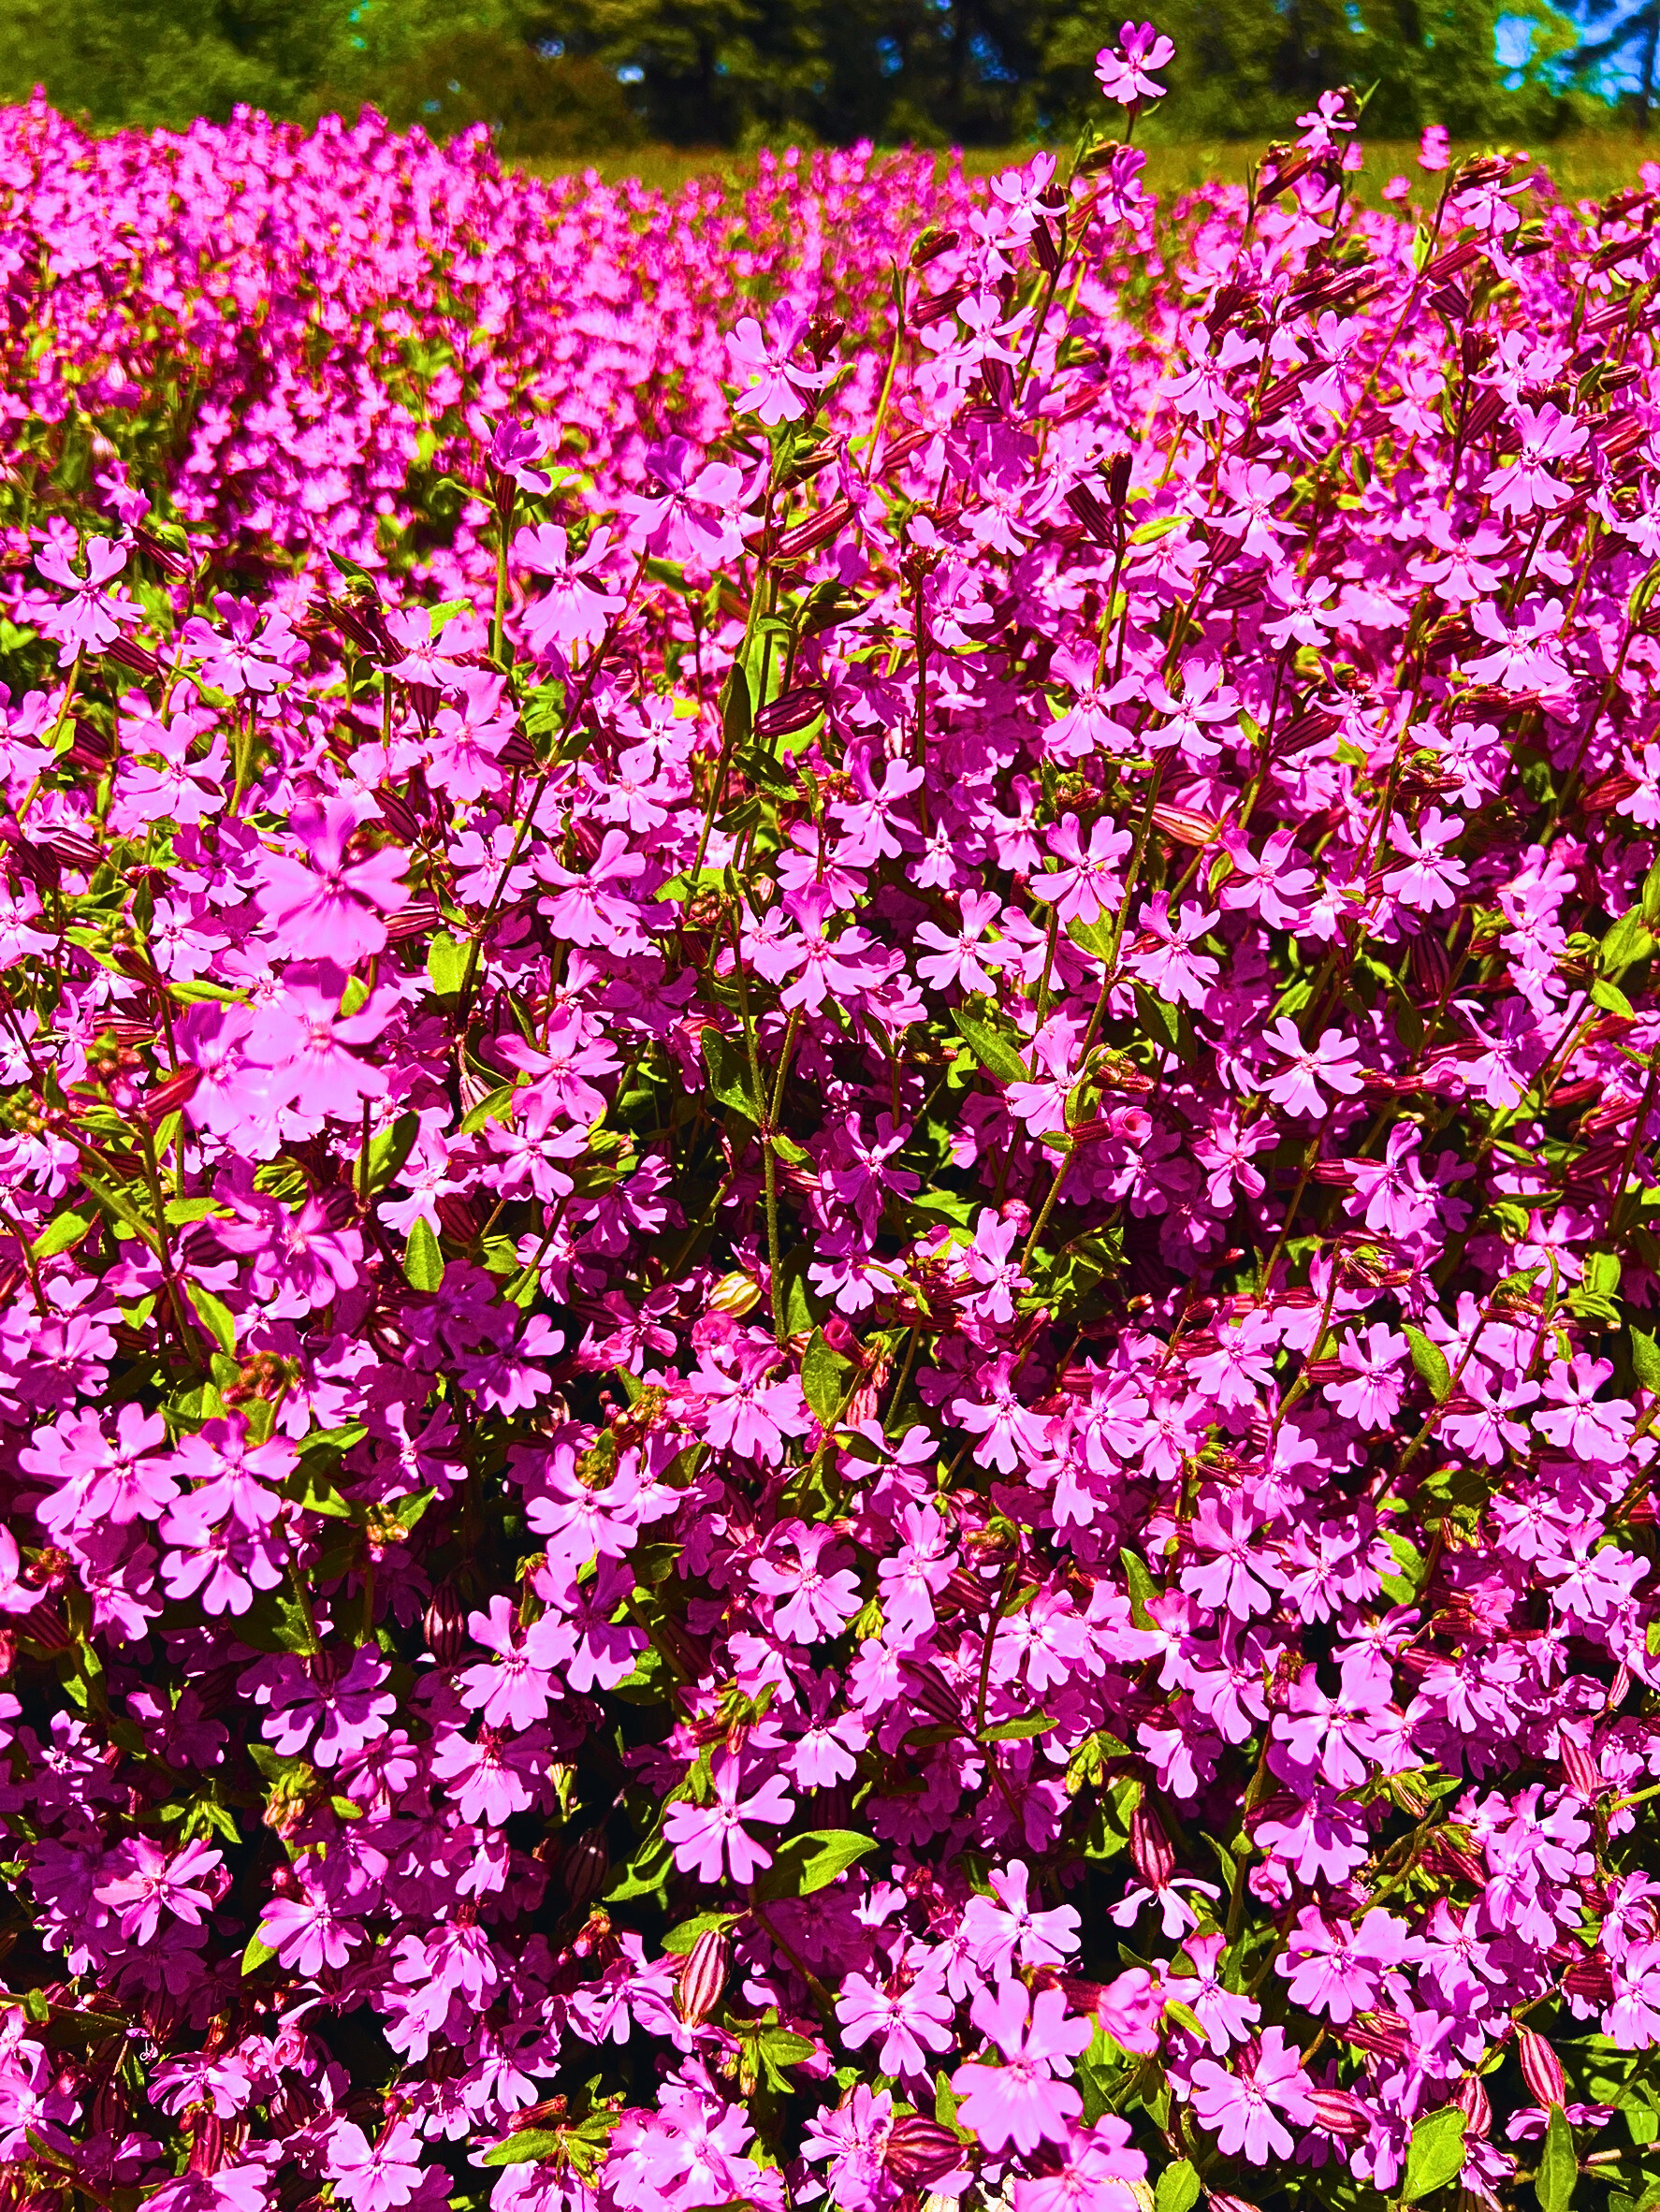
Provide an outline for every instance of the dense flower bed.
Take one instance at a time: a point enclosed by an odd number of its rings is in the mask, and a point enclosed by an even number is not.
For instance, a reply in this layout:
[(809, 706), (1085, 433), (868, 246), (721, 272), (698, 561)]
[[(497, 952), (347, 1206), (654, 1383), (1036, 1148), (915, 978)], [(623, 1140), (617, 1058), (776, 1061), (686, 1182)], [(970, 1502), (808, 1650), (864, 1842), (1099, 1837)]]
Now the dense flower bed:
[[(0, 1282), (7, 1870), (0, 2145), (9, 2202), (181, 2212), (885, 2208), (933, 2199), (1043, 2212), (1503, 2195), (1530, 2174), (1546, 2212), (1602, 2177), (1646, 2204), (1660, 2118), (1656, 1461), (1660, 568), (1659, 174), (1604, 210), (1567, 209), (1523, 163), (1424, 156), (1431, 220), (1356, 209), (1351, 110), (1328, 97), (1255, 179), (1156, 215), (1116, 144), (969, 187), (927, 161), (768, 160), (747, 199), (505, 180), (483, 146), (263, 124), (91, 143), (42, 109), (0, 124)], [(1129, 27), (1101, 83), (1135, 118), (1163, 44)]]

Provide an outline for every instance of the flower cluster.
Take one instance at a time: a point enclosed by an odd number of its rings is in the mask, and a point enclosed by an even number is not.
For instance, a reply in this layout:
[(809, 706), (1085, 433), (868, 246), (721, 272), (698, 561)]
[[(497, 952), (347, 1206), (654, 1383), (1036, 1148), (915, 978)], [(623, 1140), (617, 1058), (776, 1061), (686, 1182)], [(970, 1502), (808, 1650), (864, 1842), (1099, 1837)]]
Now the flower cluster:
[[(11, 2205), (178, 2212), (702, 2212), (703, 2207), (1174, 2212), (1537, 2191), (1564, 2212), (1582, 2168), (1648, 2202), (1660, 2122), (1660, 1585), (1655, 1579), (1660, 1268), (1660, 170), (1606, 207), (1568, 207), (1523, 163), (1425, 153), (1425, 222), (1357, 204), (1353, 103), (1328, 95), (1253, 178), (1156, 211), (1130, 143), (1036, 159), (977, 190), (926, 160), (765, 159), (747, 198), (503, 178), (484, 144), (264, 124), (90, 143), (39, 105), (0, 120), (0, 1809), (12, 1896), (0, 2018), (0, 2152)], [(1134, 127), (1170, 42), (1130, 23), (1098, 73)]]

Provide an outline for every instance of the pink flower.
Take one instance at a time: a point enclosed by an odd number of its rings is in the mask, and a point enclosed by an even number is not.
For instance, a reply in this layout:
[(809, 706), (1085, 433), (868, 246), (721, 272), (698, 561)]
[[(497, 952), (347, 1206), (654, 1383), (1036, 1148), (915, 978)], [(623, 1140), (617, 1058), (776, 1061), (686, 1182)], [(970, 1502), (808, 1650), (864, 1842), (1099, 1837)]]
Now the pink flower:
[(120, 1907), (120, 1927), (124, 1939), (146, 1945), (155, 1936), (164, 1911), (191, 1928), (198, 1926), (214, 1902), (214, 1893), (197, 1885), (223, 1863), (223, 1855), (198, 1839), (191, 1841), (175, 1855), (140, 1835), (121, 1845), (115, 1858), (128, 1870), (98, 1887), (94, 1893), (101, 1902)]
[(810, 411), (828, 378), (828, 371), (806, 369), (790, 358), (807, 328), (808, 318), (793, 306), (782, 302), (772, 311), (766, 334), (753, 316), (742, 316), (727, 342), (734, 379), (747, 386), (734, 403), (735, 414), (754, 413), (769, 428), (784, 421), (795, 421)]
[(724, 1868), (740, 1886), (753, 1880), (757, 1871), (772, 1864), (772, 1854), (748, 1834), (743, 1822), (783, 1823), (795, 1809), (780, 1777), (769, 1776), (750, 1798), (739, 1799), (742, 1771), (740, 1759), (724, 1754), (713, 1767), (714, 1802), (705, 1807), (678, 1801), (668, 1808), (663, 1819), (663, 1833), (673, 1847), (676, 1863), (682, 1870), (694, 1870), (702, 1883), (712, 1884), (721, 1881)]
[(320, 805), (297, 807), (290, 818), (291, 830), (308, 856), (309, 864), (283, 852), (260, 855), (254, 900), (265, 924), (290, 957), (329, 959), (344, 968), (384, 948), (387, 940), (381, 916), (401, 903), (407, 863), (395, 849), (383, 850), (356, 860), (349, 858), (349, 842), (367, 811), (357, 799), (336, 798)]
[(1072, 2059), (1088, 2047), (1094, 2032), (1088, 2020), (1068, 2017), (1065, 1995), (1057, 1988), (1041, 1989), (1034, 1999), (1019, 1982), (1003, 1981), (994, 1994), (983, 1990), (970, 2008), (975, 2027), (998, 2048), (1006, 2063), (999, 2067), (971, 2061), (958, 2068), (951, 2080), (959, 2100), (959, 2119), (992, 2155), (1012, 2143), (1017, 2150), (1029, 2153), (1041, 2141), (1064, 2142), (1070, 2122), (1082, 2113), (1082, 2100), (1067, 2079)]
[(1105, 97), (1134, 109), (1144, 101), (1162, 97), (1166, 89), (1147, 73), (1166, 66), (1176, 52), (1173, 41), (1145, 22), (1139, 26), (1128, 22), (1121, 26), (1119, 50), (1103, 49), (1097, 54), (1096, 76)]
[(1275, 2114), (1279, 2112), (1300, 2126), (1313, 2122), (1316, 2110), (1309, 2098), (1310, 2083), (1295, 2046), (1288, 2046), (1283, 2029), (1271, 2027), (1264, 2030), (1256, 2048), (1248, 2045), (1240, 2054), (1233, 2074), (1208, 2057), (1196, 2061), (1192, 2073), (1193, 2108), (1202, 2126), (1215, 2132), (1224, 2156), (1244, 2155), (1251, 2164), (1263, 2165), (1273, 2159), (1289, 2160), (1296, 2141)]
[(594, 644), (604, 635), (611, 617), (621, 610), (623, 598), (608, 590), (597, 573), (606, 554), (611, 535), (605, 525), (595, 529), (579, 557), (570, 558), (568, 531), (561, 526), (547, 523), (519, 530), (513, 542), (513, 556), (517, 566), (550, 579), (546, 592), (528, 602), (521, 621), (531, 650), (545, 657), (553, 650), (568, 651), (573, 646)]
[(387, 2127), (372, 2147), (360, 2128), (348, 2121), (338, 2122), (328, 2133), (325, 2166), (338, 2195), (354, 2207), (354, 2212), (389, 2212), (410, 2201), (420, 2182), (423, 2170), (419, 2161), (420, 2137), (408, 2120), (400, 2120)]
[(1272, 1075), (1265, 1086), (1265, 1096), (1292, 1113), (1304, 1113), (1317, 1120), (1324, 1118), (1330, 1109), (1321, 1086), (1344, 1098), (1358, 1095), (1364, 1082), (1349, 1064), (1359, 1057), (1360, 1046), (1334, 1028), (1324, 1029), (1317, 1045), (1306, 1048), (1293, 1023), (1281, 1017), (1264, 1036), (1263, 1042), (1289, 1064)]
[(954, 2039), (952, 2023), (954, 2007), (945, 1989), (943, 1972), (926, 1968), (914, 1977), (903, 1973), (884, 1986), (857, 1972), (848, 1975), (835, 2006), (847, 2045), (854, 2049), (879, 2036), (882, 2038), (876, 2061), (883, 2073), (896, 2075), (926, 2074), (929, 2054), (949, 2050)]

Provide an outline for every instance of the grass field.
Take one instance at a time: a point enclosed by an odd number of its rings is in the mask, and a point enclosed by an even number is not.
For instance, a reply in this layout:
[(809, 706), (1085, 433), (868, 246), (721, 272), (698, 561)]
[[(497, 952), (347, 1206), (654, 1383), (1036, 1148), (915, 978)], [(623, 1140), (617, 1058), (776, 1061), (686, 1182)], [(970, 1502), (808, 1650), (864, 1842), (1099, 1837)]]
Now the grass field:
[[(1538, 159), (1570, 198), (1599, 198), (1636, 182), (1642, 162), (1660, 158), (1660, 139), (1610, 131), (1564, 138), (1536, 148)], [(526, 161), (518, 166), (543, 176), (594, 170), (607, 183), (633, 178), (650, 188), (672, 192), (693, 176), (722, 175), (740, 187), (754, 180), (755, 160), (715, 150), (691, 150), (653, 145), (588, 161)], [(1146, 182), (1161, 197), (1214, 181), (1245, 182), (1247, 165), (1260, 156), (1256, 142), (1216, 140), (1150, 148)], [(1435, 196), (1440, 181), (1423, 176), (1417, 167), (1415, 141), (1369, 141), (1359, 188), (1361, 198), (1376, 205), (1384, 184), (1398, 174), (1412, 180), (1416, 202)], [(1031, 148), (970, 149), (962, 158), (968, 174), (987, 175), (1027, 157)], [(1454, 142), (1455, 158), (1478, 149)]]

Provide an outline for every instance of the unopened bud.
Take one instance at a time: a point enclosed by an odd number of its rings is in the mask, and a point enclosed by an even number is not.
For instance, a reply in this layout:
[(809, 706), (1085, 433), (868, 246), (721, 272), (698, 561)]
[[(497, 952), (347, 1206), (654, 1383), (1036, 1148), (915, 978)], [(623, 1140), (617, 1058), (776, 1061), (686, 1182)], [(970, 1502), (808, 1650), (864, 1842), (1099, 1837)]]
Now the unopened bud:
[(188, 2170), (197, 2175), (211, 2176), (217, 2172), (223, 2161), (225, 2135), (223, 2124), (211, 2109), (197, 2114), (194, 2126)]
[(1563, 1766), (1570, 1789), (1587, 1804), (1594, 1803), (1603, 1791), (1604, 1786), (1596, 1760), (1590, 1749), (1565, 1736), (1562, 1744)]
[(599, 1831), (590, 1829), (573, 1842), (561, 1862), (561, 1877), (572, 1906), (579, 1909), (591, 1901), (604, 1887), (609, 1870), (608, 1855)]
[(920, 2114), (903, 2115), (891, 2125), (882, 2161), (895, 2178), (906, 2184), (925, 2185), (942, 2178), (962, 2163), (966, 2146), (951, 2128)]
[(905, 1689), (932, 1719), (941, 1724), (954, 1727), (962, 1724), (962, 1701), (934, 1665), (925, 1662), (907, 1662), (901, 1666), (901, 1681)]
[(1127, 502), (1132, 467), (1132, 456), (1126, 451), (1114, 456), (1108, 465), (1106, 476), (1108, 495), (1114, 508), (1122, 511)]
[(1411, 940), (1410, 960), (1414, 978), (1421, 991), (1438, 1000), (1446, 992), (1449, 972), (1449, 958), (1441, 940), (1431, 932), (1424, 931)]
[(464, 1637), (464, 1624), (462, 1608), (452, 1585), (445, 1581), (434, 1590), (423, 1615), (423, 1631), (429, 1651), (441, 1666), (452, 1666), (459, 1658)]
[(709, 2018), (721, 1998), (726, 1981), (730, 1952), (728, 1936), (721, 1929), (707, 1929), (697, 1938), (682, 1967), (677, 1984), (677, 2009), (685, 2025), (695, 2028)]
[(1468, 2074), (1460, 2082), (1453, 2099), (1454, 2105), (1466, 2117), (1466, 2132), (1483, 2140), (1490, 2134), (1493, 2114), (1490, 2101), (1481, 2079), (1477, 2074)]
[(1156, 1815), (1139, 1804), (1130, 1816), (1130, 1854), (1136, 1870), (1151, 1889), (1160, 1892), (1167, 1888), (1174, 1872), (1175, 1860), (1173, 1850)]
[(759, 1302), (762, 1294), (759, 1283), (751, 1276), (740, 1271), (735, 1271), (721, 1277), (710, 1294), (709, 1303), (712, 1310), (738, 1317), (751, 1310)]
[(1565, 2102), (1565, 2080), (1561, 2063), (1550, 2044), (1535, 2030), (1523, 2024), (1517, 2023), (1518, 2054), (1522, 2076), (1539, 2107), (1562, 2106)]
[(1152, 819), (1155, 828), (1176, 843), (1201, 848), (1213, 841), (1220, 832), (1221, 824), (1217, 820), (1194, 808), (1160, 803), (1153, 808)]
[(1344, 2142), (1359, 2142), (1368, 2133), (1368, 2123), (1361, 2108), (1354, 2098), (1347, 2092), (1337, 2088), (1316, 2088), (1307, 2092), (1308, 2103), (1313, 2106), (1317, 2125), (1325, 2132)]

